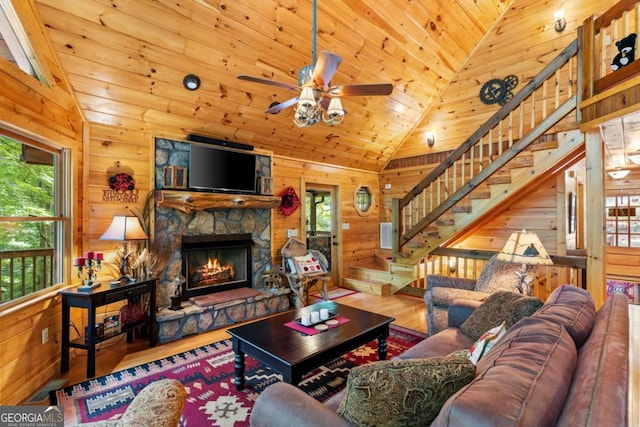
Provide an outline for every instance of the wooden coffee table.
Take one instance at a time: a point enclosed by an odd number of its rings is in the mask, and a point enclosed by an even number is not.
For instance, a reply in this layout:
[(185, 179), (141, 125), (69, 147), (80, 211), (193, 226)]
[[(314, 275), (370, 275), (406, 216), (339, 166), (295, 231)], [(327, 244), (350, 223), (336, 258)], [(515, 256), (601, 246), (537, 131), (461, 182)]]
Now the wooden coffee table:
[[(235, 378), (234, 383), (237, 389), (244, 388), (245, 353), (249, 355), (283, 376), (283, 381), (297, 386), (302, 379), (302, 375), (350, 351), (375, 339), (378, 340), (378, 360), (385, 360), (387, 355), (387, 340), (389, 333), (389, 325), (396, 319), (328, 301), (324, 301), (304, 308), (288, 311), (278, 315), (227, 330), (232, 337), (233, 348), (235, 355)], [(303, 313), (308, 313), (323, 308), (327, 308), (338, 316), (350, 319), (345, 323), (314, 335), (306, 335), (285, 325), (288, 322), (300, 318)]]

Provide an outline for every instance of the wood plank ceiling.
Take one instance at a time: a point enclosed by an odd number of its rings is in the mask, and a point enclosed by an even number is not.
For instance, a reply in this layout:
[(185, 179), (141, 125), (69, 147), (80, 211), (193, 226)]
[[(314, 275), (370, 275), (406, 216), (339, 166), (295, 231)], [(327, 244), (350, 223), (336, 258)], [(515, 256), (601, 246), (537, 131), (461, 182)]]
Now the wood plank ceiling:
[[(513, 1), (506, 0), (460, 0), (452, 1), (368, 0), (354, 1), (318, 0), (317, 49), (334, 52), (344, 58), (331, 84), (393, 83), (394, 89), (390, 96), (343, 98), (343, 104), (347, 114), (342, 124), (334, 127), (322, 123), (306, 128), (294, 126), (292, 107), (274, 116), (263, 112), (273, 102), (289, 99), (297, 94), (281, 88), (237, 80), (237, 74), (247, 74), (296, 85), (298, 69), (312, 63), (312, 0), (247, 0), (230, 2), (209, 0), (35, 0), (86, 120), (130, 128), (201, 134), (250, 144), (286, 156), (368, 170), (379, 171), (403, 142), (407, 139), (483, 38)], [(191, 92), (182, 87), (183, 76), (195, 73), (202, 79), (201, 89)]]

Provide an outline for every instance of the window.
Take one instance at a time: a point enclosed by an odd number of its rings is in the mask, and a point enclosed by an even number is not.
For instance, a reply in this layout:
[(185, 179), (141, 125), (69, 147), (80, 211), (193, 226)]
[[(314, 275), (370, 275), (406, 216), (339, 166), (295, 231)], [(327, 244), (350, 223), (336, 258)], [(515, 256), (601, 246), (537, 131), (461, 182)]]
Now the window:
[(606, 210), (605, 214), (606, 220), (606, 233), (607, 245), (611, 246), (626, 247), (640, 247), (640, 195), (630, 196), (607, 197), (606, 202)]
[(65, 185), (66, 152), (37, 143), (29, 144), (0, 133), (0, 161), (2, 165), (2, 172), (0, 176), (0, 304), (15, 300), (45, 289), (62, 282), (66, 230), (68, 222), (63, 215), (64, 211), (62, 203)]
[(0, 56), (13, 63), (26, 73), (46, 84), (47, 82), (42, 69), (37, 59), (26, 32), (22, 26), (10, 0), (0, 0)]
[(367, 213), (372, 205), (372, 193), (368, 186), (358, 186), (355, 192), (354, 197), (354, 204), (357, 211), (360, 215)]

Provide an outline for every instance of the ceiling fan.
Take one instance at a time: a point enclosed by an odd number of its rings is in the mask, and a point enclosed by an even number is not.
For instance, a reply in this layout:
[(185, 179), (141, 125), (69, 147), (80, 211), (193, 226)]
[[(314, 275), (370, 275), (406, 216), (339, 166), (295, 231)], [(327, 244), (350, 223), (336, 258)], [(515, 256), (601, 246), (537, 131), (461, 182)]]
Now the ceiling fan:
[(304, 66), (298, 72), (298, 86), (243, 74), (236, 76), (242, 80), (274, 86), (299, 92), (299, 95), (280, 103), (274, 102), (264, 113), (276, 114), (286, 108), (297, 104), (294, 117), (294, 123), (300, 127), (306, 127), (322, 121), (332, 126), (342, 123), (345, 113), (340, 98), (344, 96), (378, 96), (391, 94), (393, 87), (391, 83), (331, 85), (331, 80), (342, 60), (340, 56), (327, 51), (321, 51), (316, 60), (316, 0), (313, 1), (312, 42), (312, 57), (314, 61), (313, 65)]

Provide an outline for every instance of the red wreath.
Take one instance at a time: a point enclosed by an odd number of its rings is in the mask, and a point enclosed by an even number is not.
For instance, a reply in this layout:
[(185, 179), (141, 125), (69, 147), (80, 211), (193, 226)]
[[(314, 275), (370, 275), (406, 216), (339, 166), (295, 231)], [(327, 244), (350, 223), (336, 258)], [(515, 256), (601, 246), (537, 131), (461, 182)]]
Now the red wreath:
[(109, 178), (109, 185), (110, 189), (121, 192), (130, 191), (135, 188), (134, 180), (132, 176), (126, 173), (117, 173)]
[(288, 187), (279, 194), (281, 198), (281, 203), (279, 206), (280, 209), (285, 216), (291, 215), (300, 205), (300, 200), (297, 195), (293, 187)]

